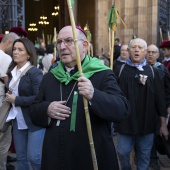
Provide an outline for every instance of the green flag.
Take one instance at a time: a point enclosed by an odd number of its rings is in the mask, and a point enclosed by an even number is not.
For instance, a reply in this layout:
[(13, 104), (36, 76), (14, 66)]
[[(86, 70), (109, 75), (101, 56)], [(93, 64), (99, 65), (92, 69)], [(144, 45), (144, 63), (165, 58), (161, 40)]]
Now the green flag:
[(74, 6), (74, 0), (71, 0), (71, 5)]
[(107, 18), (108, 22), (108, 27), (111, 29), (115, 30), (117, 26), (116, 21), (116, 20), (118, 17), (115, 5), (115, 3), (110, 10)]
[(89, 30), (86, 31), (88, 41), (91, 42), (92, 38), (92, 36)]

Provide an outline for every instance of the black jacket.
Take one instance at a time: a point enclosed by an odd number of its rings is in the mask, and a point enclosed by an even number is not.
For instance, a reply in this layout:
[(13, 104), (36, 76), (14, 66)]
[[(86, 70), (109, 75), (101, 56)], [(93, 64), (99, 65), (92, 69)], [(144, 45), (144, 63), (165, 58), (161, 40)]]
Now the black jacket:
[[(60, 87), (60, 83), (51, 73), (47, 73), (44, 77), (41, 85), (40, 92), (37, 99), (37, 103), (31, 107), (31, 117), (33, 122), (38, 125), (43, 127), (47, 127), (45, 136), (44, 141), (42, 159), (42, 170), (53, 170), (57, 169), (70, 170), (93, 170), (92, 160), (90, 151), (90, 147), (87, 132), (85, 114), (83, 101), (83, 97), (79, 95), (78, 98), (77, 108), (76, 123), (76, 128), (75, 132), (70, 132), (70, 118), (60, 122), (60, 126), (56, 128), (56, 120), (53, 120), (52, 124), (48, 126), (48, 120), (47, 111), (49, 104), (53, 101), (61, 101)], [(90, 79), (95, 89), (94, 92), (94, 96), (89, 107), (90, 116), (95, 149), (96, 153), (99, 170), (119, 170), (118, 165), (116, 152), (114, 146), (113, 140), (111, 136), (110, 127), (110, 122), (113, 121), (119, 122), (125, 118), (129, 115), (129, 103), (123, 95), (117, 83), (111, 70), (95, 73)], [(62, 88), (63, 100), (66, 100), (75, 82), (76, 81), (71, 81), (67, 86), (62, 83)], [(73, 95), (71, 95), (70, 99), (67, 104), (71, 109)], [(74, 90), (77, 91), (77, 85)]]

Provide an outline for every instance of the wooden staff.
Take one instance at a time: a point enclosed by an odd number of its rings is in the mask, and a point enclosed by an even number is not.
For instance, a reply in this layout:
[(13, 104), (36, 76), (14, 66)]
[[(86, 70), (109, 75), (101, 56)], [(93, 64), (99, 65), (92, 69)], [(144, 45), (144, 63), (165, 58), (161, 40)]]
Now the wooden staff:
[(91, 52), (90, 53), (91, 48), (90, 50), (91, 42), (91, 35), (88, 25), (87, 26), (87, 31), (86, 29), (87, 39), (89, 43), (88, 52), (89, 57)]
[(168, 30), (168, 39), (170, 42), (170, 34)]
[(47, 44), (49, 45), (50, 44), (49, 41), (49, 35), (47, 33)]
[(90, 45), (91, 57), (93, 57), (93, 45), (91, 43)]
[(54, 59), (56, 59), (56, 43), (57, 39), (56, 38), (57, 34), (56, 31), (56, 27), (54, 27), (54, 35), (53, 39), (54, 49)]
[(114, 30), (112, 30), (111, 36), (112, 34), (112, 38), (111, 41), (112, 39), (111, 43), (111, 47), (110, 60), (110, 66), (111, 70), (113, 70), (113, 66), (114, 52)]
[(52, 40), (52, 35), (50, 33), (50, 43), (51, 45), (52, 41), (51, 38)]
[(109, 27), (109, 51), (111, 54), (111, 46), (112, 48), (111, 42), (111, 38), (112, 40), (111, 35), (111, 29)]
[(89, 45), (88, 50), (87, 53), (88, 51), (88, 56), (90, 56), (90, 42)]
[[(89, 117), (88, 103), (87, 99), (83, 97), (85, 113), (87, 128), (88, 135), (89, 139), (89, 141), (91, 152), (92, 159), (93, 165), (94, 170), (98, 170), (97, 160), (96, 157), (94, 145), (92, 133), (91, 127), (90, 116)], [(69, 12), (70, 18), (72, 27), (74, 40), (76, 53), (77, 64), (79, 72), (79, 75), (82, 76), (83, 76), (81, 64), (80, 55), (78, 45), (76, 31), (74, 16), (73, 14), (71, 2), (72, 1), (68, 0), (67, 1)]]
[[(109, 33), (109, 37), (113, 36), (112, 37), (111, 41), (110, 39), (109, 42), (109, 48), (111, 43), (110, 59), (110, 67), (113, 71), (113, 67), (114, 53), (114, 40), (115, 42), (114, 38), (114, 34), (117, 26), (116, 20), (117, 20), (119, 16), (121, 20), (121, 21), (125, 28), (126, 26), (124, 22), (119, 15), (117, 10), (116, 7), (115, 2), (116, 4), (116, 0), (114, 0), (114, 4), (113, 4), (108, 16), (109, 23), (107, 24), (109, 24), (109, 28), (111, 29), (108, 29), (113, 31), (110, 33), (110, 30)], [(113, 35), (110, 35), (111, 33)]]
[(163, 39), (162, 30), (160, 27), (160, 34), (161, 40), (163, 43)]
[(44, 30), (42, 33), (43, 42), (45, 43), (45, 39)]

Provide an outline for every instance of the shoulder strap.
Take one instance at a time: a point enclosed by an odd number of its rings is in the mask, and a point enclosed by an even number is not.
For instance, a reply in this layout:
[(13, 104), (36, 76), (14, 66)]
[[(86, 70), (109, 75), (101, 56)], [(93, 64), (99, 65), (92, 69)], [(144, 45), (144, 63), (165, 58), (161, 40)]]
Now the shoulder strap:
[(153, 78), (153, 80), (155, 76), (154, 71), (152, 66), (150, 66), (152, 72)]
[(9, 90), (11, 92), (12, 92), (14, 88), (22, 76), (25, 75), (26, 72), (34, 66), (30, 65), (27, 67), (26, 67), (18, 78), (12, 85)]
[(124, 69), (125, 65), (125, 63), (123, 64), (122, 65), (119, 72), (119, 76), (118, 76), (119, 78), (121, 74), (123, 69)]

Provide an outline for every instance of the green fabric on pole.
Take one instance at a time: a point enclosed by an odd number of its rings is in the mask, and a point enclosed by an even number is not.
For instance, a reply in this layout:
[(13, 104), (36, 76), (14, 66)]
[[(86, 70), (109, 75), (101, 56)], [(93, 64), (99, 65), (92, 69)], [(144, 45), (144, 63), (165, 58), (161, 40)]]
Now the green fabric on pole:
[(137, 37), (134, 33), (132, 36), (132, 39), (136, 39)]
[[(110, 68), (104, 65), (99, 59), (95, 58), (93, 58), (89, 56), (86, 54), (85, 58), (82, 65), (82, 70), (84, 77), (89, 78), (95, 73), (98, 72), (105, 70), (111, 69)], [(51, 72), (55, 77), (57, 79), (62, 83), (65, 83), (66, 86), (70, 81), (75, 80), (77, 80), (79, 77), (79, 72), (76, 72), (74, 75), (70, 76), (71, 75), (64, 70), (64, 66), (62, 62), (60, 61), (58, 64), (58, 66), (52, 69)]]
[(74, 0), (71, 0), (71, 5), (74, 6)]
[(77, 91), (74, 91), (73, 101), (72, 106), (71, 121), (70, 127), (70, 131), (74, 131), (75, 132), (76, 118), (77, 107), (78, 93)]
[(116, 9), (115, 4), (111, 6), (113, 7), (110, 9), (107, 19), (108, 21), (108, 26), (111, 30), (113, 28), (111, 27), (116, 27)]
[(92, 35), (90, 31), (86, 31), (88, 41), (91, 42), (92, 38)]

